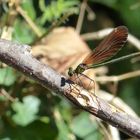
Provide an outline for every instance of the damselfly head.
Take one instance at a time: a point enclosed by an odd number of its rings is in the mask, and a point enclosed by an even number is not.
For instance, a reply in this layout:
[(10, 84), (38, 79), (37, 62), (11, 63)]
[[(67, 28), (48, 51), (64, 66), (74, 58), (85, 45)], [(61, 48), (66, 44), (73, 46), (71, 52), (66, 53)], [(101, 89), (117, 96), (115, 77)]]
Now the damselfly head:
[(72, 67), (70, 67), (68, 71), (68, 74), (70, 77), (74, 75), (75, 72), (74, 71)]

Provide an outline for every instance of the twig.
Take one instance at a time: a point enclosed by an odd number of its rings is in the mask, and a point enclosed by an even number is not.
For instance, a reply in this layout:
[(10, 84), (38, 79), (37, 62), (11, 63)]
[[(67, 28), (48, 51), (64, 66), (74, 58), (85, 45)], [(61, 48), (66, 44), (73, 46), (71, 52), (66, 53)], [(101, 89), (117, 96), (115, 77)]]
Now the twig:
[(124, 80), (135, 77), (140, 76), (140, 70), (136, 70), (138, 71), (135, 71), (123, 74), (116, 76), (105, 76), (95, 77), (95, 81), (100, 82), (116, 82)]
[[(98, 40), (103, 38), (109, 34), (113, 29), (114, 28), (107, 28), (96, 32), (88, 33), (81, 35), (81, 37), (85, 40), (91, 40), (95, 39)], [(128, 42), (135, 46), (136, 48), (140, 50), (140, 40), (136, 38), (136, 37), (129, 33), (128, 38)]]
[(136, 37), (131, 34), (129, 34), (128, 37), (128, 41), (138, 49), (140, 50), (140, 40), (136, 38)]
[(134, 137), (139, 138), (140, 138), (140, 120), (131, 116), (130, 116), (124, 112), (123, 112), (110, 104), (99, 98), (94, 94), (92, 94), (78, 86), (73, 84), (72, 81), (65, 79), (65, 77), (64, 76), (59, 74), (47, 65), (43, 64), (34, 58), (32, 56), (30, 52), (30, 47), (26, 45), (17, 44), (10, 41), (0, 39), (0, 60), (5, 63), (11, 66), (20, 71), (26, 75), (34, 79), (38, 82), (43, 86), (62, 96), (66, 96), (65, 97), (76, 105), (85, 110), (98, 117), (121, 130), (125, 133)]
[(111, 126), (110, 124), (108, 127), (109, 133), (110, 131), (111, 137), (112, 139), (110, 140), (121, 140), (118, 129), (116, 129), (116, 128)]
[(109, 34), (113, 29), (111, 28), (105, 28), (107, 29), (103, 29), (96, 32), (86, 33), (81, 35), (82, 39), (87, 40), (91, 40), (95, 39), (98, 40), (103, 38)]
[(39, 29), (31, 19), (23, 9), (19, 6), (17, 6), (16, 10), (21, 14), (26, 21), (30, 26), (34, 32), (35, 32), (38, 37), (39, 37), (43, 34), (42, 33)]
[(80, 11), (77, 23), (76, 28), (77, 33), (80, 33), (83, 21), (84, 17), (87, 4), (87, 0), (83, 0), (82, 4), (81, 5)]
[(89, 6), (87, 3), (86, 8), (87, 13), (88, 11), (88, 19), (90, 20), (94, 20), (96, 17), (95, 13), (93, 11)]
[(4, 95), (9, 101), (14, 102), (18, 100), (16, 99), (15, 99), (8, 94), (4, 89), (1, 89), (0, 94)]

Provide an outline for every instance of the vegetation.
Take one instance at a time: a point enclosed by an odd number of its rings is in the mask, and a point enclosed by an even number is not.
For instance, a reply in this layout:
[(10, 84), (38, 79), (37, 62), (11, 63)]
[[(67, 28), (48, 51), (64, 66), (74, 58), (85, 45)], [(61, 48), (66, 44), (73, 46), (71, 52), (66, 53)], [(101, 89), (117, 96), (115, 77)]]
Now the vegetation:
[[(10, 39), (17, 42), (32, 45), (33, 55), (39, 60), (50, 65), (59, 72), (66, 75), (66, 70), (71, 66), (70, 60), (77, 50), (81, 56), (80, 50), (84, 48), (75, 48), (66, 48), (70, 45), (71, 46), (76, 43), (80, 46), (80, 43), (75, 42), (73, 40), (72, 35), (78, 35), (74, 32), (71, 36), (67, 37), (67, 33), (72, 33), (65, 31), (61, 33), (64, 29), (68, 29), (67, 26), (72, 26), (78, 32), (80, 32), (79, 38), (86, 33), (100, 30), (104, 28), (113, 27), (124, 25), (128, 28), (130, 33), (134, 35), (138, 38), (140, 37), (140, 2), (136, 0), (91, 0), (87, 1), (71, 0), (54, 0), (50, 1), (40, 0), (17, 0), (13, 1), (9, 0), (2, 0), (0, 3), (0, 28), (1, 38)], [(105, 126), (88, 113), (81, 110), (63, 98), (59, 97), (17, 71), (6, 65), (1, 62), (0, 75), (0, 86), (1, 84), (0, 93), (0, 140), (55, 140), (53, 139), (62, 140), (93, 140), (108, 139), (109, 132), (107, 132)], [(110, 93), (114, 93), (120, 98), (138, 114), (140, 114), (140, 105), (139, 98), (140, 100), (139, 88), (140, 78), (139, 76), (129, 79), (121, 80), (117, 82), (99, 82), (100, 87), (98, 88)], [(140, 57), (133, 59), (133, 64), (129, 61), (125, 61), (107, 66), (108, 70), (108, 73), (99, 73), (102, 75), (118, 75), (138, 71), (140, 64), (139, 65)], [(127, 43), (127, 44), (116, 57), (132, 53), (138, 51), (139, 48), (133, 44)], [(91, 49), (93, 49), (99, 41), (92, 39), (94, 40), (88, 40), (87, 42)], [(78, 17), (84, 10), (84, 20), (80, 17), (78, 22)], [(127, 138), (129, 137), (122, 133), (122, 138)], [(68, 51), (72, 52), (74, 49), (74, 54), (68, 54)], [(63, 45), (63, 49), (59, 48)], [(66, 40), (67, 38), (72, 40)], [(55, 61), (59, 59), (61, 61)]]

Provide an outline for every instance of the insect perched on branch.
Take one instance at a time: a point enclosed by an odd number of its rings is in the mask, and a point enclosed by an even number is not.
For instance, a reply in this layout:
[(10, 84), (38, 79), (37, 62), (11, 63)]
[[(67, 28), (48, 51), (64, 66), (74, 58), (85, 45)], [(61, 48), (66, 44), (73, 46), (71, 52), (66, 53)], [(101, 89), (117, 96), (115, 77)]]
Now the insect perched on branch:
[(97, 67), (102, 66), (108, 64), (114, 63), (125, 59), (132, 58), (132, 57), (140, 55), (140, 52), (136, 53), (133, 53), (129, 55), (123, 56), (122, 57), (111, 60), (108, 60), (118, 53), (119, 50), (123, 47), (127, 40), (128, 35), (128, 31), (127, 27), (123, 26), (119, 26), (113, 30), (96, 48), (88, 55), (87, 56), (76, 68), (77, 69), (73, 69), (71, 66), (69, 69), (68, 74), (70, 77), (70, 79), (73, 79), (73, 77), (77, 77), (79, 75), (83, 75), (83, 72), (86, 70)]

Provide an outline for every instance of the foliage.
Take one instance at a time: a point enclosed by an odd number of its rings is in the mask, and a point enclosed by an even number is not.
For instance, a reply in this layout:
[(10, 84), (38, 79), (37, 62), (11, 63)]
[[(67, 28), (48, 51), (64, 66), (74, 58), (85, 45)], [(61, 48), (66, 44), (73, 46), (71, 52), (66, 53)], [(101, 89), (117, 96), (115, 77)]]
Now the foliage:
[(40, 0), (39, 5), (40, 3), (40, 8), (43, 13), (42, 17), (40, 19), (41, 24), (43, 24), (47, 21), (51, 21), (50, 22), (57, 19), (61, 17), (61, 15), (65, 13), (66, 12), (77, 11), (78, 13), (78, 8), (74, 6), (77, 6), (78, 4), (78, 0), (74, 0), (68, 1), (65, 0), (51, 1), (50, 5), (46, 7), (44, 6), (45, 4), (44, 5), (44, 0)]
[[(47, 140), (45, 139), (54, 140), (54, 139), (61, 140), (91, 140), (93, 139), (98, 140), (103, 139), (103, 134), (99, 125), (100, 124), (93, 119), (92, 120), (90, 115), (77, 108), (71, 104), (64, 98), (58, 97), (46, 89), (9, 67), (5, 66), (0, 69), (0, 81), (1, 89), (5, 90), (8, 96), (3, 95), (1, 91), (0, 98), (0, 140), (32, 140), (30, 139), (39, 140)], [(65, 24), (62, 18), (62, 16), (75, 10), (79, 15), (79, 8), (82, 1), (76, 0), (54, 0), (50, 1), (42, 0), (37, 1), (33, 0), (22, 0), (18, 3), (26, 14), (24, 16), (17, 12), (15, 6), (9, 8), (9, 1), (3, 1), (0, 2), (0, 18), (1, 20), (0, 25), (1, 29), (0, 32), (3, 33), (3, 27), (12, 28), (12, 40), (22, 43), (32, 44), (46, 32), (52, 26), (54, 22), (61, 21), (60, 24), (71, 26), (76, 25), (78, 17), (77, 15), (73, 15), (69, 22)], [(140, 37), (140, 2), (136, 0), (90, 0), (88, 3), (90, 7), (87, 11), (90, 11), (90, 8), (96, 13), (96, 20), (90, 22), (86, 16), (84, 19), (81, 33), (86, 32), (96, 29), (96, 30), (110, 26), (116, 26), (122, 24), (126, 25), (132, 33)], [(135, 111), (140, 114), (139, 106), (140, 106), (139, 82), (140, 82), (138, 78), (129, 80), (119, 83), (118, 93), (120, 97), (134, 108)], [(109, 75), (116, 75), (123, 72), (135, 70), (139, 68), (139, 64), (134, 64), (132, 67), (130, 63), (125, 62), (120, 64), (109, 66)], [(136, 49), (126, 48), (126, 51), (120, 52), (123, 54), (131, 52)], [(8, 98), (9, 96), (17, 100), (12, 101)], [(32, 25), (29, 21), (33, 21), (35, 28)], [(93, 41), (88, 44), (94, 44)]]
[[(14, 24), (14, 28), (13, 39), (18, 41), (19, 42), (23, 42), (29, 44), (34, 40), (34, 36), (36, 36), (34, 34), (26, 23), (22, 21), (17, 19)], [(25, 28), (20, 28), (23, 27)], [(30, 34), (30, 38), (29, 36)]]
[(15, 123), (22, 126), (25, 126), (29, 124), (35, 120), (36, 119), (37, 119), (36, 113), (38, 113), (39, 109), (40, 100), (36, 97), (32, 96), (27, 96), (23, 98), (23, 103), (18, 101), (15, 102), (11, 104), (12, 109), (17, 113), (13, 115), (12, 118)]
[[(71, 126), (73, 132), (79, 137), (86, 140), (90, 140), (94, 139), (98, 140), (98, 139), (100, 140), (102, 136), (101, 135), (98, 131), (98, 125), (95, 121), (94, 124), (90, 118), (90, 116), (86, 113), (84, 112), (80, 114), (73, 119)], [(86, 128), (88, 129), (83, 129)]]
[[(99, 3), (108, 7), (116, 11), (119, 16), (123, 19), (125, 24), (126, 24), (130, 31), (134, 33), (138, 36), (140, 36), (139, 28), (140, 22), (140, 13), (139, 15), (140, 7), (140, 2), (136, 0), (122, 0), (124, 1), (118, 0), (103, 0), (105, 1), (99, 0), (91, 0), (91, 1)], [(132, 19), (133, 17), (133, 21)]]
[(1, 68), (0, 71), (0, 84), (5, 86), (9, 86), (13, 85), (16, 80), (17, 75), (16, 75), (14, 70), (11, 68), (7, 67), (5, 68)]

